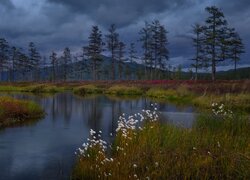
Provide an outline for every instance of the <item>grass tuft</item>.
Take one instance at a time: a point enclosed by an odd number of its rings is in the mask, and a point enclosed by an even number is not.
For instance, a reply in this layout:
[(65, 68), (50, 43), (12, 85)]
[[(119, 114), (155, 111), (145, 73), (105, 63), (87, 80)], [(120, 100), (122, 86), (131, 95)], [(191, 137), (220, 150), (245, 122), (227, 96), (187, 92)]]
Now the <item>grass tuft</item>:
[(8, 97), (0, 97), (0, 128), (10, 126), (17, 124), (21, 124), (26, 123), (26, 121), (32, 120), (40, 118), (44, 115), (44, 112), (39, 105), (33, 102), (24, 100), (19, 100)]
[(73, 89), (73, 93), (79, 95), (84, 96), (88, 94), (99, 94), (103, 92), (103, 91), (102, 89), (97, 87), (98, 86), (92, 85), (86, 85), (78, 87), (77, 87)]
[(106, 94), (115, 95), (142, 95), (143, 93), (143, 92), (140, 88), (133, 86), (128, 86), (118, 85), (114, 85), (116, 86), (112, 86), (105, 91)]

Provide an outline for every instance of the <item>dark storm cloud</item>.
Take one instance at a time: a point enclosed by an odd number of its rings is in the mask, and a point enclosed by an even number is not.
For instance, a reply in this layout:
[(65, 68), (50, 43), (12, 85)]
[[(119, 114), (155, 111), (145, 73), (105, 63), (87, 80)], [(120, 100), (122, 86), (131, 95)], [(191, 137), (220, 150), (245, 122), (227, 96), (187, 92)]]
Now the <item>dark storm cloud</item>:
[(1, 0), (0, 2), (0, 6), (3, 6), (9, 9), (15, 8), (14, 7), (14, 6), (10, 0)]
[(177, 0), (173, 1), (165, 0), (119, 0), (90, 0), (92, 1), (85, 0), (81, 1), (77, 0), (48, 0), (49, 2), (63, 5), (69, 8), (74, 12), (82, 14), (86, 14), (88, 15), (99, 24), (105, 25), (113, 23), (117, 24), (119, 26), (123, 26), (131, 24), (134, 21), (151, 13), (160, 13), (165, 11), (169, 9), (179, 8), (185, 6), (193, 4), (192, 1), (186, 0)]
[[(132, 0), (0, 0), (0, 16), (1, 20), (0, 31), (0, 36), (3, 36), (13, 44), (26, 47), (29, 41), (34, 41), (42, 52), (48, 53), (52, 50), (60, 50), (67, 46), (76, 51), (86, 44), (87, 38), (92, 25), (98, 24), (105, 34), (108, 26), (114, 22), (117, 26), (120, 34), (120, 38), (127, 43), (135, 42), (139, 52), (140, 52), (138, 40), (138, 32), (143, 25), (145, 20), (150, 21), (158, 19), (165, 25), (169, 32), (169, 36), (170, 62), (174, 65), (182, 64), (187, 67), (193, 55), (193, 50), (191, 38), (191, 33), (192, 25), (198, 22), (203, 23), (207, 15), (204, 9), (206, 6), (215, 5), (221, 8), (225, 14), (230, 26), (235, 27), (243, 39), (246, 46), (246, 50), (250, 48), (250, 34), (248, 34), (250, 21), (250, 3), (246, 0), (231, 1), (227, 0)], [(250, 64), (248, 61), (249, 54), (247, 52), (243, 57), (242, 64)]]

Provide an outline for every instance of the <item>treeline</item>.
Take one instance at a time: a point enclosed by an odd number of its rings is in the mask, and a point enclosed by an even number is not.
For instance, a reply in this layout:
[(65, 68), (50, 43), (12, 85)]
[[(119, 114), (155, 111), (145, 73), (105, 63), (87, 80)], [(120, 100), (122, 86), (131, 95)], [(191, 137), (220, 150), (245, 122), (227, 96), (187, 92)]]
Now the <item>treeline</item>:
[[(168, 51), (167, 46), (168, 42), (167, 37), (167, 30), (157, 19), (151, 23), (145, 23), (145, 25), (140, 32), (141, 37), (139, 41), (141, 42), (144, 50), (143, 59), (139, 58), (135, 47), (135, 43), (130, 43), (126, 49), (126, 44), (120, 40), (119, 35), (114, 24), (112, 24), (108, 30), (108, 33), (104, 37), (98, 26), (93, 26), (90, 33), (87, 46), (84, 46), (80, 55), (74, 55), (68, 47), (64, 48), (62, 55), (60, 56), (54, 51), (52, 51), (48, 59), (40, 55), (33, 42), (30, 43), (27, 51), (15, 47), (11, 47), (5, 39), (0, 39), (0, 74), (5, 74), (5, 78), (1, 78), (1, 80), (12, 81), (37, 81), (42, 80), (59, 81), (91, 79), (93, 80), (106, 79), (116, 80), (119, 79), (145, 79), (166, 78), (165, 72), (166, 68), (165, 66), (168, 59)], [(146, 66), (138, 65), (138, 64), (140, 60)], [(104, 52), (110, 55), (107, 57), (103, 55)]]
[[(115, 25), (112, 24), (104, 36), (102, 32), (98, 26), (93, 26), (89, 35), (87, 45), (83, 47), (81, 53), (73, 54), (68, 47), (64, 48), (62, 55), (58, 55), (56, 51), (51, 52), (48, 58), (41, 55), (33, 42), (29, 43), (27, 50), (11, 46), (4, 38), (0, 38), (0, 81), (57, 81), (80, 80), (104, 80), (157, 79), (177, 79), (181, 77), (182, 65), (173, 68), (168, 61), (169, 57), (167, 30), (158, 20), (150, 22), (145, 22), (145, 25), (139, 31), (139, 36), (138, 41), (143, 49), (138, 54), (135, 42), (126, 45), (121, 39)], [(230, 63), (225, 60), (230, 60), (234, 63), (235, 69), (242, 53), (244, 53), (244, 46), (240, 37), (235, 29), (229, 27), (221, 10), (214, 6), (205, 8), (209, 15), (203, 25), (197, 24), (193, 26), (193, 44), (196, 50), (192, 65), (195, 71), (193, 79), (198, 79), (198, 69), (208, 68), (211, 69), (212, 79), (215, 80), (216, 70), (216, 66), (223, 61)]]

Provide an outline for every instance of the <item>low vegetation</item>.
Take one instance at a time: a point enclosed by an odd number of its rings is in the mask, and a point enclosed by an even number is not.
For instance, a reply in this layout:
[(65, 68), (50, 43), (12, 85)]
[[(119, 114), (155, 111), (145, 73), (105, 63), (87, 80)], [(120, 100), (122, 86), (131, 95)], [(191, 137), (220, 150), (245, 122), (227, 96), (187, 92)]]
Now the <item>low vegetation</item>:
[(105, 91), (106, 94), (117, 95), (142, 95), (143, 93), (143, 91), (138, 87), (132, 86), (128, 86), (114, 85), (116, 86), (112, 86)]
[(47, 83), (38, 84), (22, 83), (17, 83), (13, 85), (10, 84), (0, 85), (0, 92), (20, 92), (43, 93), (54, 93), (66, 91), (66, 90), (73, 91), (73, 93), (81, 96), (85, 96), (89, 94), (104, 94), (114, 96), (134, 96), (141, 95), (163, 101), (167, 101), (179, 104), (190, 104), (202, 109), (206, 109), (211, 107), (211, 103), (214, 102), (227, 104), (228, 107), (237, 109), (246, 112), (250, 112), (250, 81), (220, 81), (212, 83), (208, 81), (164, 81), (153, 81), (121, 81), (113, 82), (109, 81), (91, 82), (87, 82)]
[(3, 92), (23, 92), (40, 93), (55, 93), (65, 91), (66, 88), (64, 87), (59, 87), (54, 85), (46, 84), (36, 84), (32, 85), (11, 86), (9, 85), (3, 86), (5, 85), (0, 86), (0, 91)]
[(98, 94), (103, 93), (103, 92), (102, 88), (100, 88), (94, 85), (88, 84), (90, 85), (85, 85), (78, 87), (74, 88), (73, 92), (78, 95), (85, 96), (87, 94)]
[[(71, 179), (250, 179), (250, 171), (249, 167), (250, 163), (250, 134), (249, 130), (250, 126), (249, 119), (241, 115), (234, 114), (223, 105), (214, 103), (213, 106), (212, 114), (205, 114), (200, 116), (192, 129), (184, 129), (167, 124), (160, 124), (155, 111), (145, 111), (141, 114), (137, 114), (134, 116), (129, 116), (127, 120), (124, 116), (120, 117), (118, 124), (117, 133), (115, 140), (111, 147), (104, 141), (100, 139), (101, 132), (97, 132), (93, 130), (90, 131), (90, 137), (87, 143), (83, 144), (83, 147), (79, 149), (77, 162), (72, 175)], [(144, 124), (142, 124), (141, 120), (144, 120)]]
[(190, 103), (192, 98), (193, 98), (193, 94), (184, 86), (180, 86), (176, 89), (171, 89), (153, 88), (149, 89), (146, 93), (146, 96), (159, 99), (166, 100), (171, 102), (180, 103)]
[(193, 99), (192, 100), (192, 104), (193, 104), (198, 107), (205, 108), (210, 108), (212, 103), (213, 102), (226, 104), (227, 107), (235, 110), (247, 112), (250, 112), (250, 94), (248, 93), (242, 93), (238, 94), (226, 93), (228, 94), (220, 95), (214, 95), (212, 94), (203, 96), (199, 96)]
[(37, 104), (33, 102), (24, 100), (19, 100), (8, 97), (0, 97), (0, 128), (6, 127), (9, 126), (13, 126), (17, 124), (24, 124), (37, 119), (41, 118), (44, 114), (44, 113), (40, 106)]

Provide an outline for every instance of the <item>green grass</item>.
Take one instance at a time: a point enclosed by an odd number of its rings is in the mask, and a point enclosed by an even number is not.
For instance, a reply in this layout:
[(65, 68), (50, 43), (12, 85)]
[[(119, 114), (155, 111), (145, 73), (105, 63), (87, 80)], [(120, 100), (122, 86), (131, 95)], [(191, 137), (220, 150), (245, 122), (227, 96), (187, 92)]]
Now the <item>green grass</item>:
[(142, 95), (143, 93), (143, 92), (139, 87), (131, 86), (115, 85), (116, 86), (112, 86), (105, 91), (106, 94), (115, 95), (119, 95), (117, 96), (122, 95), (122, 96), (126, 95), (128, 96), (129, 95)]
[(23, 100), (19, 100), (8, 97), (0, 97), (0, 128), (12, 126), (22, 124), (24, 124), (31, 121), (31, 120), (35, 120), (41, 118), (44, 114), (44, 112), (41, 107), (37, 104), (31, 101)]
[(66, 90), (66, 88), (48, 84), (37, 84), (33, 85), (29, 85), (13, 86), (8, 86), (10, 85), (4, 86), (0, 86), (0, 91), (3, 92), (23, 92), (40, 93), (54, 93), (61, 92)]
[(65, 88), (63, 87), (58, 87), (53, 85), (39, 84), (38, 85), (34, 85), (28, 86), (23, 88), (23, 92), (39, 93), (54, 93), (61, 92), (65, 91)]
[(211, 104), (215, 102), (217, 103), (221, 103), (225, 104), (228, 108), (233, 109), (239, 111), (250, 112), (250, 93), (232, 94), (226, 93), (228, 94), (220, 95), (221, 96), (210, 94), (211, 95), (200, 96), (194, 97), (192, 100), (192, 104), (193, 104), (199, 108), (204, 108), (208, 109), (211, 108)]
[[(107, 161), (103, 165), (99, 159), (103, 159), (102, 154), (98, 154), (98, 148), (90, 152), (90, 157), (79, 157), (72, 175), (72, 179), (147, 179), (148, 176), (151, 179), (250, 179), (250, 124), (249, 119), (241, 115), (234, 115), (233, 118), (222, 118), (204, 114), (199, 117), (193, 129), (182, 129), (171, 125), (161, 124), (157, 122), (147, 122), (143, 131), (131, 131), (128, 136), (133, 139), (125, 138), (118, 134), (113, 145), (113, 151), (105, 155), (113, 158), (113, 161)], [(116, 150), (118, 146), (124, 150)]]
[(182, 86), (181, 86), (176, 89), (171, 89), (153, 88), (149, 89), (146, 93), (146, 96), (149, 97), (164, 100), (177, 103), (180, 104), (184, 104), (191, 103), (192, 100), (194, 96), (193, 95), (186, 87)]
[(84, 96), (90, 94), (99, 94), (103, 92), (104, 91), (100, 88), (94, 85), (82, 85), (84, 86), (77, 87), (73, 89), (73, 93), (79, 95)]
[(23, 91), (24, 88), (23, 87), (15, 86), (10, 86), (8, 85), (4, 86), (6, 85), (1, 85), (0, 87), (0, 91), (3, 92), (18, 92)]

